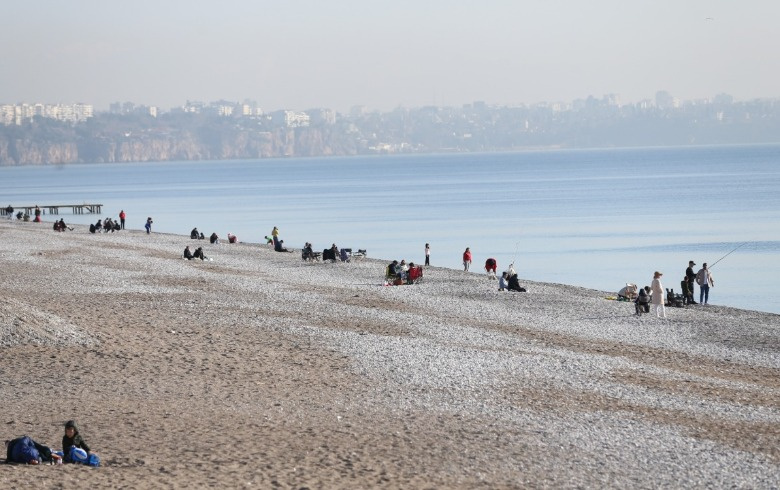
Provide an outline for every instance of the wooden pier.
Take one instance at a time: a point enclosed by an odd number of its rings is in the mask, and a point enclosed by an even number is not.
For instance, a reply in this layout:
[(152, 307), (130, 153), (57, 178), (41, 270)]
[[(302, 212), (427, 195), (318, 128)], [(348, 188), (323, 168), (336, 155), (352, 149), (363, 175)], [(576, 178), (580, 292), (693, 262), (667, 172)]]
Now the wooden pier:
[[(71, 208), (73, 214), (101, 214), (103, 204), (86, 204), (53, 205), (41, 206), (37, 206), (42, 212), (44, 214), (58, 215), (61, 208)], [(33, 217), (36, 206), (14, 206), (14, 213), (22, 212)], [(0, 207), (0, 212), (3, 216), (7, 216), (7, 206)]]

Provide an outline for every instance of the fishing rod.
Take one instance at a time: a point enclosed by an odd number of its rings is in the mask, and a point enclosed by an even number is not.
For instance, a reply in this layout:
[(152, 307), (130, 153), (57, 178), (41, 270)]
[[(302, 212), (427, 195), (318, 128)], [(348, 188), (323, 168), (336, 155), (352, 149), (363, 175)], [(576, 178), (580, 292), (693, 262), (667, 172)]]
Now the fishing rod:
[(711, 265), (710, 264), (709, 269), (712, 269), (712, 267), (725, 258), (746, 244), (751, 242), (744, 242), (739, 245), (723, 256)]

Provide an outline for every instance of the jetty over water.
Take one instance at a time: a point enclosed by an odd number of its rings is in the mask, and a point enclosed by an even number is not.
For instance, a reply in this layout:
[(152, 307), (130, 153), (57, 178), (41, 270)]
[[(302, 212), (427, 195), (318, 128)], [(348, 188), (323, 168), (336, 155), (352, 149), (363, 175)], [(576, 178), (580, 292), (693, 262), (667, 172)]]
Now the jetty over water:
[[(72, 214), (101, 214), (103, 204), (94, 204), (84, 203), (82, 204), (52, 205), (42, 206), (38, 205), (43, 214), (59, 215), (60, 208), (69, 208), (72, 210)], [(32, 216), (36, 207), (35, 205), (31, 206), (15, 206), (11, 205), (14, 209), (14, 213), (22, 211), (26, 214)], [(7, 216), (7, 205), (4, 206), (0, 205), (0, 213), (5, 216)]]

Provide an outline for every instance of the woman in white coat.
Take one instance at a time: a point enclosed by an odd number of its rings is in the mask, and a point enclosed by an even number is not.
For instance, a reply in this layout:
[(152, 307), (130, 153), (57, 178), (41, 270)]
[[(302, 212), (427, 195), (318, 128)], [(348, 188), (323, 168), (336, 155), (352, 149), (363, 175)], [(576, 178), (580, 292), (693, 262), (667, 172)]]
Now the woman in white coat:
[(657, 318), (666, 318), (665, 312), (664, 299), (665, 295), (663, 286), (661, 283), (660, 279), (663, 274), (661, 272), (655, 271), (651, 285), (652, 303), (654, 306)]

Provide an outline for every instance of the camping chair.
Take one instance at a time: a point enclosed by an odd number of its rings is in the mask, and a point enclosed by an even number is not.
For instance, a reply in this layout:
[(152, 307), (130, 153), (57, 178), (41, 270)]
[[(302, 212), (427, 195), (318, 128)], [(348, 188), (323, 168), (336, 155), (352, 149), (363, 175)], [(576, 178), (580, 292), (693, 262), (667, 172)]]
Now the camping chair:
[(407, 284), (415, 284), (421, 282), (423, 279), (423, 266), (416, 266), (412, 267), (408, 270), (407, 279)]
[(391, 265), (387, 265), (385, 269), (384, 280), (386, 285), (399, 285), (403, 283), (398, 273), (391, 272)]

